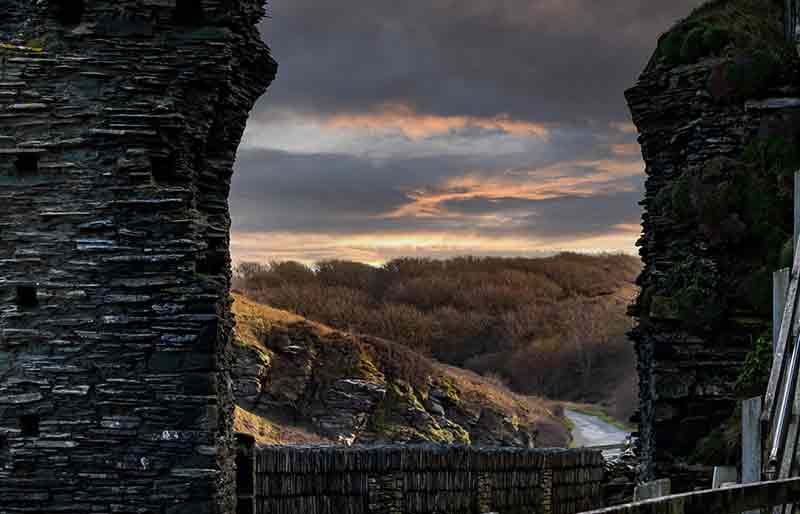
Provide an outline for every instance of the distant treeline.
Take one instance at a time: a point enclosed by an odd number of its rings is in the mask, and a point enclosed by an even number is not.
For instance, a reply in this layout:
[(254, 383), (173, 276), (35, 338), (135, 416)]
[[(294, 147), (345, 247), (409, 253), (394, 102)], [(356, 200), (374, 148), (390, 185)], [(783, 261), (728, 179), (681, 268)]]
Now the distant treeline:
[(624, 335), (631, 323), (625, 312), (641, 262), (635, 257), (619, 254), (594, 256), (566, 253), (545, 259), (464, 257), (445, 260), (406, 258), (392, 260), (379, 268), (351, 261), (327, 261), (308, 266), (297, 262), (245, 263), (237, 267), (235, 288), (256, 300), (341, 329), (397, 341), (446, 363), (498, 378), (518, 392), (574, 401), (607, 402), (623, 417), (633, 406), (636, 396), (633, 348)]

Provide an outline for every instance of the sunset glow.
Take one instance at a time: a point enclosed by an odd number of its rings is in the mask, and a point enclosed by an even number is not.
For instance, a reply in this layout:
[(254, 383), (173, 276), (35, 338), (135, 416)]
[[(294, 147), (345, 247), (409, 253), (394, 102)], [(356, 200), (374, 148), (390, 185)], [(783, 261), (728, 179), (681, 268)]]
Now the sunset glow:
[(647, 10), (573, 1), (462, 2), (455, 10), (436, 2), (410, 10), (384, 0), (375, 0), (356, 17), (309, 0), (296, 0), (276, 8), (276, 20), (266, 21), (261, 28), (281, 66), (276, 81), (252, 113), (239, 152), (231, 193), (233, 256), (235, 260), (297, 259), (306, 262), (329, 258), (344, 258), (376, 263), (402, 255), (445, 257), (455, 255), (539, 255), (562, 250), (635, 253), (640, 227), (645, 165), (623, 94), (652, 55), (653, 34), (662, 33), (696, 1), (662, 2)]
[(437, 135), (441, 135), (457, 129), (476, 128), (499, 131), (509, 134), (520, 136), (530, 136), (542, 138), (547, 138), (550, 132), (544, 125), (512, 119), (510, 115), (504, 114), (489, 118), (484, 118), (465, 116), (439, 116), (419, 113), (407, 106), (401, 105), (382, 106), (375, 114), (361, 114), (337, 115), (329, 119), (326, 123), (333, 128), (341, 128), (380, 131), (388, 131), (397, 130), (413, 140), (420, 140)]

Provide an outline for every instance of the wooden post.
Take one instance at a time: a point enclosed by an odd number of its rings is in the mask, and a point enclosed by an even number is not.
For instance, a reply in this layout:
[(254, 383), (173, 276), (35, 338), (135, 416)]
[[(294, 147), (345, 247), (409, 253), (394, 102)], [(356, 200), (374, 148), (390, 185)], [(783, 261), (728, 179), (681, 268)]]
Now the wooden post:
[(762, 461), (762, 447), (761, 449), (762, 435), (760, 417), (762, 406), (762, 397), (756, 397), (742, 402), (742, 484), (753, 483), (761, 481)]
[(798, 278), (800, 278), (800, 252), (796, 252), (794, 256), (792, 270), (790, 274), (789, 286), (785, 298), (783, 315), (781, 316), (780, 329), (777, 333), (778, 337), (773, 343), (774, 358), (768, 386), (764, 400), (764, 411), (762, 417), (764, 421), (772, 422), (776, 413), (776, 397), (783, 385), (786, 362), (786, 354), (789, 347), (790, 334), (798, 298)]
[(787, 293), (789, 285), (791, 270), (786, 268), (773, 273), (773, 345), (779, 338), (779, 334), (785, 307)]
[[(797, 246), (798, 237), (800, 237), (800, 170), (794, 174), (794, 220), (793, 243), (795, 251), (797, 250), (796, 246)], [(794, 32), (794, 28), (793, 26), (792, 32)]]
[(712, 489), (717, 489), (734, 485), (738, 483), (738, 475), (736, 467), (732, 466), (718, 466), (714, 468), (712, 484)]
[(670, 479), (663, 479), (646, 483), (636, 486), (634, 493), (634, 502), (649, 500), (663, 497), (671, 495), (671, 483)]

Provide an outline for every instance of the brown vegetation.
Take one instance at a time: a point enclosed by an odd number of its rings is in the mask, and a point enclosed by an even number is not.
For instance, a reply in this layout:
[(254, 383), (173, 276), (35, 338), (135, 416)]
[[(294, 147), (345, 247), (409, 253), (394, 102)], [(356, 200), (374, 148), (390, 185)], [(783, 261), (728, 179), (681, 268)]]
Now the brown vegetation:
[[(236, 430), (254, 435), (261, 444), (300, 444), (338, 441), (336, 431), (331, 431), (330, 415), (339, 415), (340, 431), (355, 443), (386, 442), (456, 442), (489, 445), (525, 445), (529, 440), (540, 446), (566, 446), (569, 436), (561, 407), (545, 399), (512, 393), (501, 381), (433, 361), (403, 345), (372, 336), (349, 334), (255, 302), (235, 293), (233, 310), (236, 320), (236, 366), (233, 371), (235, 390), (246, 377), (243, 372), (260, 378), (260, 391), (246, 396), (237, 394)], [(331, 393), (344, 382), (355, 380), (372, 384), (387, 391), (381, 400), (370, 406), (361, 399), (341, 404), (341, 396)], [(349, 427), (346, 422), (350, 413), (368, 421), (362, 427)], [(334, 410), (326, 403), (331, 397), (340, 401)], [(320, 417), (328, 417), (328, 424), (320, 423)]]
[(394, 260), (379, 268), (347, 261), (326, 261), (310, 267), (296, 262), (279, 262), (263, 265), (248, 263), (237, 268), (237, 288), (253, 299), (338, 328), (400, 342), (420, 353), (451, 365), (465, 368), (506, 384), (517, 392), (565, 400), (607, 403), (620, 418), (630, 414), (636, 399), (633, 348), (624, 335), (631, 325), (625, 311), (636, 290), (633, 284), (641, 266), (638, 259), (624, 255), (589, 256), (567, 253), (543, 259), (467, 257), (441, 261), (409, 258)]

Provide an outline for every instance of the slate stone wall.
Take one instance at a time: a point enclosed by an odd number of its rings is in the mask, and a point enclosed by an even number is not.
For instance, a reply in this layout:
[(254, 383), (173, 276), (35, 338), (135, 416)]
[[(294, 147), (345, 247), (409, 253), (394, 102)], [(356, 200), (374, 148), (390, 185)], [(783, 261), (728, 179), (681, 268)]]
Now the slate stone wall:
[(256, 511), (260, 514), (453, 514), (478, 514), (492, 512), (503, 514), (571, 514), (602, 507), (603, 459), (601, 453), (588, 450), (500, 449), (442, 446), (395, 446), (365, 447), (260, 447), (255, 452), (256, 482)]
[[(738, 397), (763, 394), (767, 370), (750, 369), (752, 383), (742, 382), (744, 362), (760, 336), (770, 340), (772, 272), (786, 265), (786, 247), (791, 253), (793, 172), (800, 166), (795, 150), (800, 142), (800, 104), (795, 61), (790, 48), (782, 48), (782, 6), (765, 2), (764, 9), (752, 14), (754, 20), (775, 33), (756, 49), (728, 49), (686, 61), (686, 48), (691, 49), (691, 38), (716, 23), (736, 36), (735, 30), (710, 17), (701, 22), (699, 16), (675, 27), (659, 41), (659, 48), (634, 87), (626, 93), (646, 164), (643, 235), (638, 244), (645, 267), (637, 282), (643, 290), (630, 311), (639, 321), (631, 336), (636, 342), (640, 383), (639, 439), (641, 446), (641, 480), (670, 477), (677, 492), (709, 484), (713, 465), (736, 464), (737, 452), (724, 433), (733, 427)], [(673, 56), (679, 48), (683, 37), (682, 56)]]
[(264, 13), (261, 0), (44, 0), (0, 0), (0, 487), (0, 512), (233, 513), (235, 501), (235, 448), (232, 426), (233, 401), (230, 382), (229, 217), (227, 202), (232, 165), (250, 108), (274, 77), (277, 68), (254, 26)]

